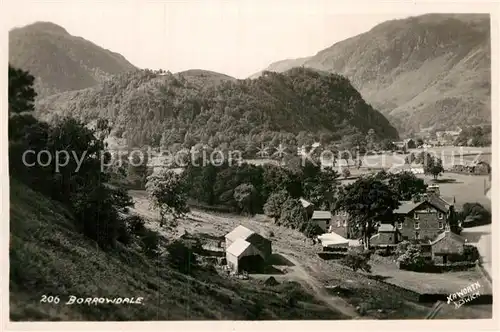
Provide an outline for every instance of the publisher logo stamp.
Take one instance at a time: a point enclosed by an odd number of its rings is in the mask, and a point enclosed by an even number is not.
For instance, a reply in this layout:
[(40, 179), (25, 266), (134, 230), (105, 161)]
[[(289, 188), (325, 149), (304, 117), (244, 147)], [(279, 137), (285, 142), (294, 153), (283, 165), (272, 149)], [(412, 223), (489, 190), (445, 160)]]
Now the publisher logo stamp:
[(481, 286), (479, 282), (475, 282), (463, 288), (459, 291), (448, 295), (447, 300), (447, 304), (454, 304), (456, 309), (460, 308), (464, 304), (472, 301), (480, 296), (480, 292)]

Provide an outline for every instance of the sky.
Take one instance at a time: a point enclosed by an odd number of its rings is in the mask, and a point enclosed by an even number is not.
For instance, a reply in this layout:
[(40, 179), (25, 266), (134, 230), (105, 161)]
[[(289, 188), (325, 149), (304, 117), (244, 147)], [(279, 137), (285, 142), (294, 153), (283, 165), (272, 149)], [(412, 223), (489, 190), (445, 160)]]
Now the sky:
[(64, 1), (6, 0), (8, 13), (3, 19), (8, 29), (25, 25), (38, 21), (49, 21), (64, 27), (70, 34), (83, 37), (102, 47), (121, 54), (134, 65), (142, 68), (163, 69), (175, 72), (191, 69), (202, 69), (215, 71), (239, 78), (245, 78), (265, 68), (273, 62), (285, 59), (310, 56), (337, 42), (364, 32), (384, 21), (432, 12), (428, 6), (386, 2), (370, 6), (373, 2), (364, 3), (351, 1), (319, 0), (304, 1), (300, 0), (236, 0), (132, 1), (109, 0), (105, 1)]

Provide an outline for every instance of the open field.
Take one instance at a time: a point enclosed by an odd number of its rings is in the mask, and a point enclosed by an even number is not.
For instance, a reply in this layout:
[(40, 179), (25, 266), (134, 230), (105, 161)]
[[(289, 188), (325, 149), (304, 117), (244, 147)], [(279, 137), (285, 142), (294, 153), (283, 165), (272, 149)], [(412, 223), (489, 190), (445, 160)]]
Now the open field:
[(463, 271), (440, 273), (430, 273), (416, 272), (401, 270), (397, 267), (396, 263), (387, 258), (374, 255), (372, 267), (373, 274), (384, 278), (386, 282), (423, 294), (450, 294), (458, 291), (474, 282), (479, 282), (481, 285), (481, 294), (492, 295), (492, 289), (489, 281), (474, 269)]
[[(455, 197), (457, 209), (461, 209), (463, 204), (469, 202), (478, 202), (491, 211), (491, 201), (485, 196), (484, 189), (484, 181), (488, 178), (487, 176), (458, 174), (445, 172), (439, 179), (445, 183), (437, 183), (439, 186), (441, 195), (448, 197)], [(427, 184), (434, 184), (432, 176), (422, 175), (416, 175), (420, 178), (424, 179)]]

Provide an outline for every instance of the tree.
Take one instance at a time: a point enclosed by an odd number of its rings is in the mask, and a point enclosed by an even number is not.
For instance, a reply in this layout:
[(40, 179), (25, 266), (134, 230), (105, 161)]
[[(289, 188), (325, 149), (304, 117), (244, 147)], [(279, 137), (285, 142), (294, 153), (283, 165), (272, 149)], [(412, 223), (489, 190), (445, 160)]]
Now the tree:
[(370, 151), (375, 149), (376, 134), (375, 133), (374, 129), (369, 129), (365, 139), (366, 143), (367, 150), (369, 150)]
[(253, 215), (256, 211), (255, 204), (256, 206), (256, 200), (257, 192), (255, 188), (252, 184), (248, 183), (242, 183), (235, 188), (233, 196), (235, 201), (237, 202), (238, 206), (242, 212), (247, 213)]
[(9, 82), (8, 99), (9, 114), (15, 113), (19, 113), (27, 111), (34, 111), (34, 100), (37, 95), (33, 87), (35, 78), (26, 71), (12, 67), (9, 63), (8, 76)]
[(406, 148), (409, 149), (414, 149), (416, 148), (416, 144), (414, 140), (413, 139), (409, 139), (406, 144)]
[(147, 177), (151, 174), (152, 170), (149, 169), (148, 164), (149, 163), (148, 154), (146, 151), (139, 151), (141, 154), (133, 153), (128, 163), (128, 179), (142, 189), (144, 188), (147, 181)]
[(397, 174), (389, 174), (387, 178), (389, 179), (388, 184), (392, 191), (397, 194), (399, 200), (404, 201), (411, 200), (414, 196), (418, 194), (422, 194), (426, 192), (427, 186), (424, 180), (417, 177), (413, 173), (409, 172), (401, 172)]
[(146, 187), (149, 197), (151, 206), (159, 210), (160, 216), (160, 226), (164, 225), (166, 217), (170, 214), (174, 220), (189, 211), (186, 200), (186, 190), (183, 182), (181, 176), (169, 170), (162, 170), (161, 172), (155, 173), (148, 177)]
[(396, 147), (393, 143), (392, 140), (388, 139), (383, 139), (381, 142), (381, 149), (385, 151), (391, 151), (396, 149)]
[(458, 213), (458, 217), (463, 224), (467, 220), (466, 224), (473, 225), (478, 225), (487, 224), (491, 223), (492, 216), (490, 212), (479, 203), (465, 203), (462, 208), (462, 210)]
[(357, 230), (361, 232), (365, 249), (369, 249), (369, 243), (370, 237), (375, 230), (375, 225), (379, 222), (393, 221), (393, 216), (392, 211), (399, 206), (399, 201), (397, 195), (392, 191), (390, 187), (374, 177), (363, 177), (348, 185), (339, 193), (335, 206), (335, 210), (341, 210), (346, 211), (349, 215), (349, 222), (353, 224)]
[(432, 157), (428, 159), (426, 164), (424, 164), (424, 172), (425, 174), (429, 174), (433, 176), (434, 180), (436, 180), (438, 176), (442, 174), (444, 172), (444, 168), (442, 164), (442, 160), (436, 157)]
[(319, 207), (321, 206), (325, 209), (329, 209), (334, 199), (337, 190), (339, 173), (336, 172), (333, 168), (329, 167), (325, 168), (322, 172), (319, 167), (309, 167), (305, 166), (303, 170), (302, 185), (303, 191), (303, 195), (309, 199), (313, 204)]
[(341, 152), (341, 159), (345, 160), (346, 164), (346, 167), (349, 168), (349, 161), (351, 157), (351, 155), (349, 151), (345, 151), (345, 150)]
[(303, 208), (299, 200), (293, 198), (289, 198), (283, 203), (281, 215), (278, 221), (278, 225), (286, 226), (291, 228), (300, 230), (307, 221), (306, 211)]
[(280, 190), (271, 194), (265, 204), (263, 208), (265, 214), (269, 217), (273, 218), (275, 222), (280, 218), (282, 211), (282, 207), (285, 201), (287, 201), (290, 197), (286, 190)]

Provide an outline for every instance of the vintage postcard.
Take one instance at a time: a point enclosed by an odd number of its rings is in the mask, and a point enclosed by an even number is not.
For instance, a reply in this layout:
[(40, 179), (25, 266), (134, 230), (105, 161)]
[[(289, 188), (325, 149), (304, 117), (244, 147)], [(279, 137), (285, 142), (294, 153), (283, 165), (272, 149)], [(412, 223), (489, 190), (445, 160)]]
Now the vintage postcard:
[(32, 1), (3, 2), (5, 35), (4, 72), (2, 163), (2, 204), (4, 263), (5, 328), (12, 329), (102, 329), (102, 322), (117, 322), (103, 328), (132, 329), (254, 330), (278, 328), (332, 330), (391, 329), (477, 329), (499, 327), (493, 304), (496, 262), (493, 182), (498, 165), (493, 113), (498, 112), (498, 3), (318, 1)]

